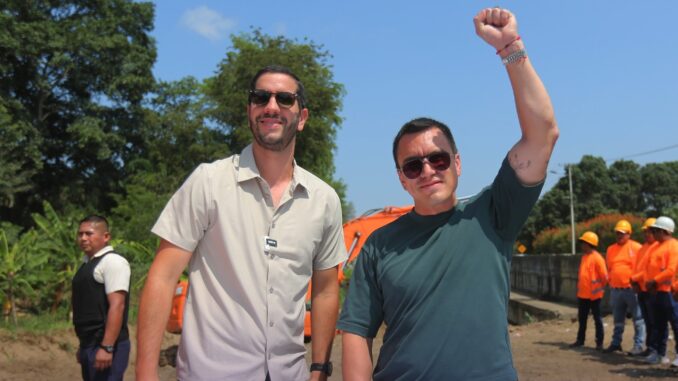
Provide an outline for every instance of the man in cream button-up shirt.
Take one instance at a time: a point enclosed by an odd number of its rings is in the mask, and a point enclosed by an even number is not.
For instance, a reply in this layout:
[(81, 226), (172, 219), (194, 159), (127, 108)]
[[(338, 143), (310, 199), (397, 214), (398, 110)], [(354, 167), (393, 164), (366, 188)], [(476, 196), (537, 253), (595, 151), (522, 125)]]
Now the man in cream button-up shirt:
[(313, 322), (313, 363), (328, 363), (338, 309), (338, 265), (346, 259), (342, 228), (341, 205), (336, 192), (322, 181), (296, 164), (293, 157), (296, 133), (302, 131), (308, 112), (304, 105), (303, 86), (291, 72), (282, 67), (267, 67), (258, 73), (252, 82), (248, 111), (254, 142), (237, 155), (199, 166), (169, 201), (152, 230), (162, 239), (142, 295), (139, 314), (137, 380), (157, 379), (157, 362), (163, 327), (168, 315), (173, 286), (188, 263), (190, 288), (185, 308), (184, 323), (177, 364), (177, 377), (181, 380), (286, 380), (325, 379), (326, 375), (319, 371), (309, 372), (304, 358), (303, 329), (306, 292), (309, 280), (313, 280), (312, 318)]

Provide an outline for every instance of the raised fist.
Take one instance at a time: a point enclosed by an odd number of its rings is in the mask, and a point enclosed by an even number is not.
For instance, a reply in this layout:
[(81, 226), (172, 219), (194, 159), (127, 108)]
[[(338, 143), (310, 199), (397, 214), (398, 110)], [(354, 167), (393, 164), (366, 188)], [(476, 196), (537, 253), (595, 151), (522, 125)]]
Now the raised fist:
[(499, 51), (518, 38), (517, 21), (511, 12), (505, 9), (497, 8), (487, 8), (480, 11), (474, 18), (474, 23), (477, 35), (489, 44)]

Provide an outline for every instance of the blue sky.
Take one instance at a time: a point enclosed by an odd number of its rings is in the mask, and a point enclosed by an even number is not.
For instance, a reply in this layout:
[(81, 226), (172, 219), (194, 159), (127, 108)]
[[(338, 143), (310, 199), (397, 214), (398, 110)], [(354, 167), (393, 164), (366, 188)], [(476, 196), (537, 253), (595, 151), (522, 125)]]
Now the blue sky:
[(169, 81), (191, 75), (200, 79), (211, 76), (231, 46), (229, 36), (259, 27), (264, 33), (314, 41), (329, 51), (335, 80), (346, 87), (335, 156), (336, 176), (348, 184), (348, 196), (358, 214), (382, 206), (411, 204), (411, 199), (398, 183), (391, 152), (392, 138), (403, 123), (417, 116), (429, 116), (450, 125), (462, 157), (462, 174), (458, 190), (460, 196), (474, 194), (492, 181), (504, 156), (520, 136), (508, 77), (494, 50), (475, 35), (472, 18), (481, 8), (498, 4), (514, 11), (527, 52), (551, 95), (561, 133), (551, 161), (551, 168), (559, 174), (549, 174), (545, 186), (546, 191), (564, 174), (563, 163), (578, 163), (583, 155), (592, 154), (610, 161), (626, 157), (640, 164), (678, 160), (678, 30), (672, 22), (678, 11), (678, 1), (633, 2), (629, 1), (494, 2), (466, 1), (328, 1), (157, 1), (154, 36), (159, 50), (154, 72), (158, 79)]

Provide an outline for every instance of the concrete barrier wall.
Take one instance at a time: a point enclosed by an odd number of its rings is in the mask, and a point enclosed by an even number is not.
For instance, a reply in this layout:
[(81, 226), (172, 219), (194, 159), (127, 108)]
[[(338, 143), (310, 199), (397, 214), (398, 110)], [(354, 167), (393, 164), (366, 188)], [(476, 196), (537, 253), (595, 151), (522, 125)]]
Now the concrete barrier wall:
[[(511, 271), (511, 289), (528, 294), (541, 299), (564, 303), (576, 306), (578, 301), (576, 296), (578, 271), (582, 255), (560, 254), (553, 254), (541, 255), (527, 254), (527, 255), (513, 255)], [(601, 305), (603, 311), (609, 312), (609, 289), (606, 289), (605, 296)]]

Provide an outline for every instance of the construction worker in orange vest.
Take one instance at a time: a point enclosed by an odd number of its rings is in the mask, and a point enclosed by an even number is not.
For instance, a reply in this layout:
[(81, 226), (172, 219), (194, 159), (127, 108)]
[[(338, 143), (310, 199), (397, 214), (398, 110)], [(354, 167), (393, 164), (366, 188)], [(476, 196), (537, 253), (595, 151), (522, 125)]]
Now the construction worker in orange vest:
[(643, 343), (645, 339), (645, 326), (635, 293), (631, 285), (631, 279), (636, 263), (636, 257), (641, 244), (629, 238), (632, 231), (631, 224), (626, 220), (622, 219), (617, 222), (614, 229), (618, 240), (607, 248), (606, 259), (609, 275), (609, 283), (611, 290), (611, 300), (614, 324), (612, 340), (608, 348), (603, 351), (609, 353), (622, 350), (621, 344), (623, 335), (626, 315), (630, 314), (633, 320), (634, 328), (634, 344), (629, 354), (638, 355), (643, 353)]
[(600, 253), (596, 249), (599, 242), (598, 236), (593, 232), (586, 230), (579, 239), (580, 245), (583, 252), (579, 268), (577, 289), (578, 307), (578, 316), (579, 326), (576, 341), (569, 346), (572, 347), (580, 347), (584, 345), (589, 309), (592, 313), (595, 326), (595, 330), (596, 350), (603, 350), (604, 330), (600, 307), (601, 300), (604, 294), (604, 288), (607, 282), (608, 276), (605, 261)]
[[(675, 329), (677, 323), (673, 300), (670, 294), (672, 285), (678, 264), (678, 242), (672, 235), (675, 228), (675, 223), (670, 217), (661, 216), (649, 227), (658, 243), (650, 252), (646, 272), (646, 285), (650, 301), (650, 306), (653, 310), (655, 319), (650, 337), (650, 353), (644, 360), (649, 363), (656, 364), (664, 361), (666, 354), (666, 342), (661, 339), (668, 335), (667, 323), (671, 322)], [(671, 364), (678, 367), (678, 358)]]
[[(649, 298), (645, 284), (645, 275), (649, 256), (648, 253), (658, 244), (649, 228), (657, 219), (652, 217), (644, 222), (642, 228), (644, 236), (644, 242), (637, 254), (637, 260), (634, 274), (631, 279), (632, 286), (637, 294), (638, 302), (646, 328), (646, 350), (640, 355), (647, 356), (650, 352), (650, 335), (654, 319), (653, 309), (649, 308)], [(662, 339), (666, 341), (666, 337)]]

